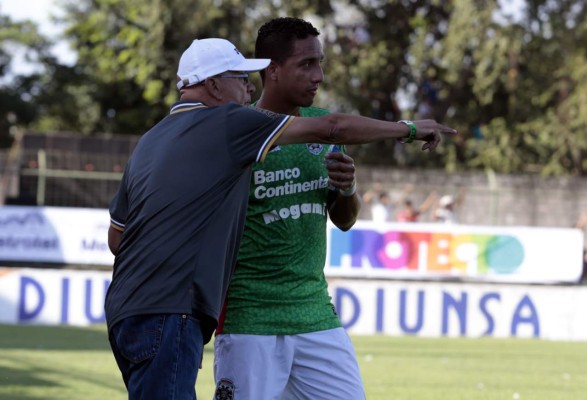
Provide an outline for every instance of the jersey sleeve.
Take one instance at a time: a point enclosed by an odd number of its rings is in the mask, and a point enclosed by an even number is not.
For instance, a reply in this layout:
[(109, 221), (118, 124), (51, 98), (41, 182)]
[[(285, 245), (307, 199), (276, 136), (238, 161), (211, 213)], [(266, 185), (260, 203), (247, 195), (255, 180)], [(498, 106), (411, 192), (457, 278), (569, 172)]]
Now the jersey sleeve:
[[(301, 107), (299, 110), (301, 117), (318, 117), (328, 115), (332, 113), (329, 110), (313, 106), (309, 107)], [(333, 147), (336, 146), (338, 151), (346, 154), (347, 152), (346, 148), (344, 144), (339, 144), (335, 145), (331, 145), (328, 147), (329, 151), (332, 151)]]
[(250, 107), (245, 107), (234, 105), (228, 109), (227, 122), (228, 120), (227, 130), (228, 146), (233, 157), (245, 164), (253, 162), (262, 162), (275, 142), (295, 117), (286, 115), (273, 113), (268, 111)]
[(111, 202), (109, 210), (110, 214), (110, 219), (111, 227), (119, 231), (124, 231), (128, 214), (128, 206), (127, 185), (126, 187), (127, 180), (126, 178), (127, 174), (125, 173), (123, 177), (118, 190)]

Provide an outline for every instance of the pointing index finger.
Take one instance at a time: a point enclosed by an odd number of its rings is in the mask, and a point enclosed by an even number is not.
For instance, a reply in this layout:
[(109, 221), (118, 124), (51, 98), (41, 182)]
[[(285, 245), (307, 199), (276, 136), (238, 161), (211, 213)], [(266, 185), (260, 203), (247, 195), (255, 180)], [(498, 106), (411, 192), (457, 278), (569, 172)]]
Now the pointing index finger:
[(444, 134), (446, 134), (457, 135), (458, 134), (457, 130), (454, 129), (443, 125), (440, 125), (441, 132)]

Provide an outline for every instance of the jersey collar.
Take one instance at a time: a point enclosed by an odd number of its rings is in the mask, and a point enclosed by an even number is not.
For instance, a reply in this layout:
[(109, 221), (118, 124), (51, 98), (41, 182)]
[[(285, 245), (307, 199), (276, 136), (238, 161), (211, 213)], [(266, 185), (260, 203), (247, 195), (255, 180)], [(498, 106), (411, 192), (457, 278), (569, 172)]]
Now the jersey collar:
[(182, 101), (184, 102), (178, 102), (173, 105), (170, 111), (170, 115), (176, 114), (181, 112), (188, 111), (201, 108), (206, 108), (207, 106), (200, 102), (186, 101)]

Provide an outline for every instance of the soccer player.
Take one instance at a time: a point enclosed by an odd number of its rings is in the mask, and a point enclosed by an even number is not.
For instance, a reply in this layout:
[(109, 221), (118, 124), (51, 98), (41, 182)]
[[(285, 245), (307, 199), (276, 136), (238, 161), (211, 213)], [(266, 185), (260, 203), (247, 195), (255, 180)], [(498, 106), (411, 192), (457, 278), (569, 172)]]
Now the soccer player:
[[(245, 59), (233, 44), (223, 39), (204, 39), (194, 41), (181, 57), (177, 75), (181, 100), (172, 106), (170, 113), (141, 138), (128, 162), (118, 191), (110, 206), (111, 224), (108, 235), (108, 244), (115, 257), (112, 281), (107, 292), (105, 307), (110, 345), (131, 399), (194, 399), (196, 378), (204, 344), (208, 342), (216, 326), (235, 264), (245, 221), (252, 164), (265, 159), (268, 152), (276, 146), (297, 143), (363, 143), (386, 139), (423, 140), (423, 149), (433, 150), (439, 143), (442, 133), (455, 134), (454, 130), (429, 120), (400, 123), (379, 121), (357, 116), (337, 114), (314, 118), (303, 118), (261, 111), (241, 105), (248, 103), (255, 88), (248, 80), (248, 73), (264, 69), (269, 63), (269, 59)], [(288, 177), (298, 172), (284, 172)], [(303, 204), (299, 212), (307, 212)]]
[[(360, 208), (360, 199), (356, 191), (355, 170), (352, 158), (328, 145), (309, 143), (277, 147), (269, 153), (263, 163), (254, 165), (245, 230), (234, 275), (229, 287), (224, 313), (224, 320), (218, 328), (215, 343), (215, 378), (217, 385), (217, 400), (232, 391), (235, 399), (364, 399), (364, 389), (351, 340), (341, 325), (329, 295), (323, 270), (326, 256), (326, 224), (328, 216), (339, 229), (349, 230), (355, 222)], [(271, 64), (262, 72), (263, 90), (257, 107), (278, 113), (306, 117), (328, 115), (328, 111), (311, 106), (319, 86), (324, 77), (321, 65), (323, 54), (318, 30), (308, 22), (295, 18), (276, 18), (259, 28), (256, 44), (256, 57), (272, 59)]]

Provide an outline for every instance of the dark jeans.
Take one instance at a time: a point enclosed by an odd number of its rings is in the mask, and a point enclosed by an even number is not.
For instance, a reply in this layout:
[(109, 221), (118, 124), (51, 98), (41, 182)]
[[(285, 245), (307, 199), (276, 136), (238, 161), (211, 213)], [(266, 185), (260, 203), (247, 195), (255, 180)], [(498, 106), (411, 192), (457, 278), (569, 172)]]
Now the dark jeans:
[(122, 375), (129, 394), (129, 400), (196, 400), (195, 385), (204, 345), (202, 337), (201, 325), (198, 320), (189, 315), (173, 314), (154, 314), (129, 317), (119, 322), (110, 329), (109, 339), (114, 356)]

